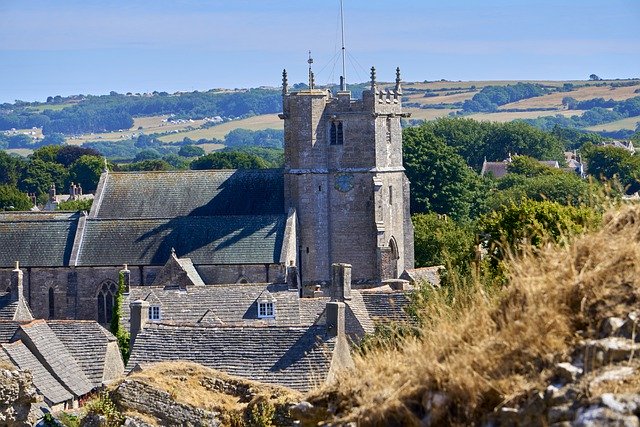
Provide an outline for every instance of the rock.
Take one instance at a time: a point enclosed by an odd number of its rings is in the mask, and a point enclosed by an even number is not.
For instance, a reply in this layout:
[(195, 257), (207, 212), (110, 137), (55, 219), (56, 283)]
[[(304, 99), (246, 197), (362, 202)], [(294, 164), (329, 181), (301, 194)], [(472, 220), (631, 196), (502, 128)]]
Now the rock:
[(584, 352), (584, 356), (585, 370), (590, 371), (604, 365), (630, 359), (635, 354), (640, 354), (640, 344), (625, 338), (619, 337), (610, 337), (597, 340), (589, 340), (585, 343)]
[(564, 387), (560, 388), (553, 385), (547, 387), (545, 394), (545, 400), (548, 406), (557, 406), (566, 404), (570, 404), (576, 400), (578, 395), (578, 391), (568, 385)]
[(636, 342), (640, 342), (640, 331), (638, 330), (640, 326), (640, 315), (636, 312), (632, 312), (627, 315), (627, 317), (620, 329), (619, 334), (624, 337), (630, 339), (634, 340)]
[(600, 337), (603, 338), (615, 336), (619, 332), (621, 328), (625, 323), (625, 320), (618, 317), (609, 317), (602, 322), (600, 326)]
[(600, 396), (600, 401), (603, 407), (605, 406), (614, 411), (625, 414), (632, 414), (637, 413), (640, 409), (640, 394), (624, 394), (618, 395), (610, 393), (605, 393)]
[(569, 363), (564, 362), (562, 363), (557, 363), (555, 371), (555, 376), (566, 383), (573, 382), (583, 373), (582, 369), (573, 365)]
[(30, 372), (16, 370), (0, 369), (0, 425), (9, 427), (26, 426), (32, 426), (34, 421), (30, 415), (32, 406), (37, 400), (37, 395), (32, 380), (32, 376)]
[(574, 420), (573, 425), (577, 427), (594, 427), (609, 426), (632, 427), (640, 427), (640, 422), (637, 416), (621, 414), (608, 408), (595, 406), (591, 406), (587, 408), (581, 408), (578, 412)]
[(623, 366), (621, 367), (613, 367), (606, 369), (600, 374), (590, 381), (589, 385), (591, 389), (603, 382), (612, 381), (620, 381), (631, 376), (635, 373), (635, 368), (627, 366)]
[(558, 406), (554, 406), (549, 408), (547, 413), (548, 421), (550, 424), (572, 420), (574, 416), (574, 411), (570, 405), (562, 405)]

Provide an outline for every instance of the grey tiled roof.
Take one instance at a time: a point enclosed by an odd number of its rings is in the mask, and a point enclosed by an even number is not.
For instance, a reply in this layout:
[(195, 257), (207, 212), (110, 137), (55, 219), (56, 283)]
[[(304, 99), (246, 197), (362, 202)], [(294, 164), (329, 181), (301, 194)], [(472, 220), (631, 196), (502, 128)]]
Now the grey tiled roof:
[(286, 221), (286, 215), (257, 215), (253, 216), (183, 217), (170, 219), (126, 220), (87, 220), (78, 266), (113, 265), (163, 265), (169, 258), (172, 246), (179, 257), (190, 257), (195, 264), (262, 264), (279, 262)]
[[(161, 322), (166, 323), (198, 323), (248, 324), (258, 322), (280, 325), (300, 325), (299, 299), (297, 290), (289, 291), (287, 285), (269, 284), (234, 284), (232, 285), (212, 285), (187, 287), (186, 289), (166, 289), (160, 286), (132, 286), (127, 299), (123, 305), (123, 323), (128, 324), (130, 313), (130, 302), (140, 299), (148, 301), (152, 305), (161, 305)], [(275, 299), (275, 321), (258, 319), (258, 313), (256, 301), (266, 289)]]
[(399, 321), (409, 321), (410, 319), (405, 310), (409, 304), (410, 300), (407, 292), (400, 291), (396, 292), (385, 293), (381, 292), (362, 292), (361, 294), (370, 317), (376, 322)]
[(402, 279), (407, 280), (413, 284), (418, 284), (425, 281), (431, 283), (432, 285), (439, 286), (440, 284), (440, 271), (444, 270), (444, 266), (440, 265), (441, 266), (424, 267), (412, 269), (408, 269), (403, 272), (400, 277)]
[(107, 344), (111, 341), (115, 341), (115, 337), (95, 321), (88, 321), (48, 320), (47, 324), (78, 363), (78, 364), (94, 388), (102, 385), (107, 348)]
[(277, 384), (303, 391), (323, 383), (327, 376), (331, 361), (331, 356), (335, 343), (335, 339), (323, 340), (325, 328), (315, 326), (308, 328), (276, 327), (200, 327), (153, 325), (144, 330), (137, 336), (128, 366), (129, 370), (137, 364), (176, 360), (185, 360), (194, 362), (235, 375), (257, 381)]
[(0, 268), (14, 267), (16, 260), (24, 267), (35, 267), (68, 266), (79, 217), (79, 213), (42, 213), (24, 212), (22, 213), (0, 213)]
[(24, 299), (20, 300), (12, 300), (10, 292), (0, 293), (0, 320), (29, 321), (33, 320), (33, 317), (29, 308)]
[(9, 320), (9, 321), (0, 320), (0, 343), (6, 343), (10, 342), (20, 324), (21, 323)]
[(201, 277), (195, 268), (190, 258), (178, 258), (175, 253), (172, 253), (163, 267), (158, 273), (153, 281), (152, 285), (165, 286), (178, 286), (182, 287), (189, 286), (204, 286), (204, 283)]
[(103, 174), (91, 214), (97, 218), (170, 218), (179, 216), (246, 215), (284, 214), (284, 182), (282, 170), (196, 170), (190, 171), (109, 173)]
[(39, 393), (45, 397), (50, 403), (57, 404), (69, 400), (73, 398), (72, 394), (57, 380), (48, 371), (20, 340), (10, 344), (2, 344), (2, 348), (10, 358), (12, 362), (21, 369), (31, 371), (33, 378), (33, 383)]
[(19, 334), (20, 338), (31, 351), (39, 353), (42, 358), (42, 363), (72, 392), (78, 397), (86, 394), (92, 390), (93, 386), (69, 351), (44, 320), (36, 320), (26, 324), (21, 325)]

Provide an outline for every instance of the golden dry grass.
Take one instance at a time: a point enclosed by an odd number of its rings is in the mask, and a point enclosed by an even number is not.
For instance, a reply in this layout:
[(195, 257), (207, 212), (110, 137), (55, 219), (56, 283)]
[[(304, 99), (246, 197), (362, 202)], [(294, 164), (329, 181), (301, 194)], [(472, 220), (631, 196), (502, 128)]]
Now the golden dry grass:
[(458, 111), (460, 110), (438, 109), (431, 109), (409, 108), (403, 108), (404, 112), (412, 113), (410, 119), (433, 120), (442, 117), (448, 117), (449, 113)]
[(625, 87), (599, 86), (581, 87), (573, 91), (567, 92), (556, 92), (546, 95), (538, 97), (530, 98), (501, 106), (500, 109), (511, 109), (516, 108), (520, 109), (537, 108), (562, 108), (562, 99), (565, 97), (571, 97), (579, 101), (597, 98), (612, 99), (619, 101), (631, 98), (639, 95), (633, 92), (640, 87), (640, 82), (638, 85)]
[(181, 141), (185, 136), (195, 140), (203, 138), (208, 139), (216, 138), (222, 139), (232, 130), (240, 128), (252, 130), (279, 129), (283, 129), (283, 121), (279, 119), (277, 114), (266, 114), (251, 117), (244, 119), (231, 121), (205, 129), (198, 129), (188, 132), (166, 135), (159, 138), (161, 141), (170, 142)]
[(640, 122), (640, 116), (634, 116), (612, 122), (593, 126), (586, 128), (586, 130), (595, 131), (615, 131), (623, 129), (635, 130)]
[(465, 116), (466, 117), (481, 121), (505, 122), (509, 122), (516, 119), (531, 119), (546, 116), (554, 116), (558, 114), (569, 117), (575, 115), (579, 116), (583, 114), (585, 110), (563, 110), (561, 111), (537, 111), (515, 112), (478, 113)]
[(325, 407), (333, 404), (339, 421), (356, 421), (361, 425), (420, 425), (423, 416), (428, 413), (437, 425), (466, 425), (481, 424), (484, 416), (498, 408), (524, 399), (531, 390), (541, 388), (549, 380), (550, 370), (556, 362), (566, 361), (578, 340), (585, 337), (594, 337), (602, 321), (611, 316), (623, 316), (634, 309), (640, 300), (640, 207), (634, 206), (607, 213), (602, 230), (578, 238), (564, 247), (545, 247), (534, 256), (532, 250), (510, 264), (509, 286), (491, 296), (480, 283), (459, 289), (446, 301), (437, 294), (427, 305), (422, 337), (405, 340), (401, 349), (383, 349), (357, 359), (355, 371), (344, 373), (335, 385), (326, 386), (306, 397), (312, 403)]

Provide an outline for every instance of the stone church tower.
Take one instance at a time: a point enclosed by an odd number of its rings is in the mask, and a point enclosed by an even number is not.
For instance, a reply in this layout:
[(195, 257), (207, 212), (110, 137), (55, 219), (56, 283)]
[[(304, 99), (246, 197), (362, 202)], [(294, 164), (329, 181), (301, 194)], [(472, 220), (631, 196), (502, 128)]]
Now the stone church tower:
[(283, 106), (285, 158), (285, 203), (287, 208), (295, 208), (298, 219), (299, 262), (302, 282), (307, 285), (330, 282), (332, 263), (352, 263), (352, 279), (354, 283), (378, 283), (383, 280), (397, 277), (406, 269), (414, 266), (413, 231), (409, 209), (409, 183), (405, 175), (402, 160), (402, 137), (400, 119), (409, 115), (402, 112), (400, 72), (398, 68), (394, 90), (382, 90), (376, 85), (375, 68), (371, 68), (371, 88), (363, 92), (362, 99), (353, 100), (349, 91), (342, 90), (333, 95), (329, 90), (314, 89), (313, 74), (310, 70), (310, 88), (295, 92), (288, 92), (286, 71), (283, 72)]

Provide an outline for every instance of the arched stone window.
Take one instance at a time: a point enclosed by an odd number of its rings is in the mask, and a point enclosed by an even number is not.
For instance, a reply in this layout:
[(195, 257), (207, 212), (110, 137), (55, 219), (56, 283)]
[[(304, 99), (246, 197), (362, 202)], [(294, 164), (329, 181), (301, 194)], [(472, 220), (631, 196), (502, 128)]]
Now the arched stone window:
[(117, 292), (117, 286), (115, 282), (111, 280), (107, 280), (102, 283), (97, 296), (98, 312), (98, 322), (102, 324), (107, 324), (111, 322), (115, 300), (115, 296)]
[(393, 279), (398, 277), (398, 270), (397, 266), (399, 258), (399, 253), (397, 243), (394, 237), (392, 237), (389, 242), (389, 246), (391, 250), (391, 266), (392, 270), (391, 271)]
[(48, 311), (49, 313), (48, 318), (50, 319), (54, 319), (55, 317), (55, 302), (54, 291), (52, 287), (50, 287), (48, 293)]
[(343, 127), (343, 123), (340, 121), (331, 121), (330, 126), (329, 133), (330, 145), (344, 145)]

